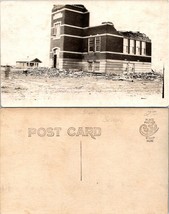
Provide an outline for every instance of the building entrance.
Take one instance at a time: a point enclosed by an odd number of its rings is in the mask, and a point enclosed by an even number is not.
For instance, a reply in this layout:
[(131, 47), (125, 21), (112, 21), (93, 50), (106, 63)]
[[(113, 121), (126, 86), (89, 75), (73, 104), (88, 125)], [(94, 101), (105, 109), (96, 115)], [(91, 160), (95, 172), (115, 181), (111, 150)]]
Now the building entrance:
[(58, 67), (57, 66), (57, 56), (58, 55), (54, 54), (53, 65), (54, 68)]

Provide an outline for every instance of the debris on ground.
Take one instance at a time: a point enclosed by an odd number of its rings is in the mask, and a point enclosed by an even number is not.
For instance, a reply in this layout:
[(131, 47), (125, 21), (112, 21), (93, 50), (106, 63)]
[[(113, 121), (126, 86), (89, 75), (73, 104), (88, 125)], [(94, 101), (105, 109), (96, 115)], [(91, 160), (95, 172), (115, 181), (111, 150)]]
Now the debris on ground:
[(125, 81), (144, 80), (152, 81), (157, 80), (161, 81), (163, 77), (163, 74), (155, 71), (151, 70), (151, 72), (144, 73), (142, 72), (128, 72), (124, 71), (120, 74), (114, 73), (107, 73), (93, 72), (89, 72), (76, 69), (70, 69), (66, 70), (64, 69), (60, 70), (56, 68), (40, 67), (38, 68), (33, 68), (21, 69), (17, 69), (12, 72), (11, 73), (11, 78), (15, 79), (21, 75), (24, 75), (25, 77), (30, 76), (39, 78), (45, 78), (47, 79), (55, 77), (62, 78), (67, 78), (65, 77), (72, 78), (77, 78), (86, 77), (95, 76), (98, 78), (102, 78), (104, 79), (116, 81), (116, 80)]
[(153, 72), (155, 71), (144, 73), (140, 72), (138, 73), (132, 72), (128, 73), (123, 72), (122, 74), (109, 73), (111, 74), (106, 73), (92, 72), (88, 72), (80, 70), (75, 69), (65, 70), (61, 70), (54, 68), (37, 68), (28, 71), (28, 74), (37, 76), (42, 75), (40, 76), (45, 75), (43, 76), (51, 78), (54, 77), (63, 77), (78, 78), (86, 76), (93, 76), (102, 77), (106, 79), (119, 80), (127, 80), (131, 81), (135, 79), (146, 80), (152, 80), (159, 79), (159, 81), (162, 77), (162, 75), (161, 73)]

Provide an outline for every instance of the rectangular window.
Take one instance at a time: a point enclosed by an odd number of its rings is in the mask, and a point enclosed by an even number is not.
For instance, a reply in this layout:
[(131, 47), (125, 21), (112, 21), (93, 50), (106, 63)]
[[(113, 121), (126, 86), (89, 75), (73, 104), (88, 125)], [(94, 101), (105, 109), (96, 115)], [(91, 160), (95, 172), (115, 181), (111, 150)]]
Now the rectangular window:
[(54, 23), (53, 32), (53, 36), (57, 36), (55, 37), (60, 36), (60, 22), (56, 23)]
[(140, 41), (136, 41), (136, 54), (139, 55), (140, 55)]
[(146, 55), (146, 43), (144, 42), (142, 42), (142, 55)]
[(96, 72), (100, 70), (100, 62), (88, 62), (88, 71), (92, 72)]
[(130, 54), (134, 54), (134, 40), (130, 40)]
[(88, 52), (97, 52), (101, 51), (101, 37), (99, 36), (95, 36), (97, 37), (90, 37), (88, 40)]
[(95, 62), (94, 65), (94, 71), (99, 71), (100, 69), (100, 62)]
[(124, 38), (123, 43), (123, 53), (129, 53), (128, 46), (129, 48), (128, 43), (128, 39)]
[(88, 62), (88, 71), (93, 71), (93, 62)]
[(140, 54), (140, 47), (138, 47), (138, 54)]
[(132, 52), (134, 55), (134, 47), (132, 47)]
[(98, 35), (95, 39), (95, 51), (97, 52), (101, 50), (101, 37), (99, 36)]
[(94, 52), (95, 46), (95, 38), (94, 37), (90, 37), (88, 40), (88, 51), (90, 52)]

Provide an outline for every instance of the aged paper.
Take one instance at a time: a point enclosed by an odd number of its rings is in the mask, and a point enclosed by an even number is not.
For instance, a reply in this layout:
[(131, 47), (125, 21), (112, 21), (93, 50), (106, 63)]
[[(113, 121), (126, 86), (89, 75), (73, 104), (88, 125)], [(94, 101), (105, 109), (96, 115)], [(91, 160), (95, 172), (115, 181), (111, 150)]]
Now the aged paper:
[(62, 214), (112, 214), (116, 213), (127, 214), (167, 214), (168, 170), (168, 109), (147, 108), (141, 109), (79, 109), (75, 108), (69, 109), (23, 109), (1, 109), (1, 214), (49, 214), (53, 213)]
[(169, 105), (169, 69), (168, 59), (169, 57), (169, 19), (168, 15), (169, 3), (167, 0), (158, 1), (146, 0), (129, 0), (125, 1), (111, 0), (101, 0), (97, 1), (89, 0), (77, 0), (69, 1), (65, 0), (51, 1), (44, 0), (20, 1), (9, 1), (1, 0), (1, 107), (134, 107), (165, 107)]

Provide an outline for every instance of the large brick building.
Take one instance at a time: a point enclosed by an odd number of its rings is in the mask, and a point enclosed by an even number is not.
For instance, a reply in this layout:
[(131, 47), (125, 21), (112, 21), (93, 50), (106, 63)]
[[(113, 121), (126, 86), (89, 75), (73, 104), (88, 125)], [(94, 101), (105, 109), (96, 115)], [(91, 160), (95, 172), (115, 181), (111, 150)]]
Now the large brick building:
[(144, 34), (138, 32), (124, 31), (126, 32), (117, 31), (112, 22), (105, 22), (100, 25), (92, 27), (89, 26), (89, 11), (82, 5), (54, 5), (51, 18), (51, 41), (50, 52), (51, 66), (60, 69), (77, 69), (87, 71), (96, 72), (119, 73), (124, 71), (143, 72), (151, 71), (151, 40)]

